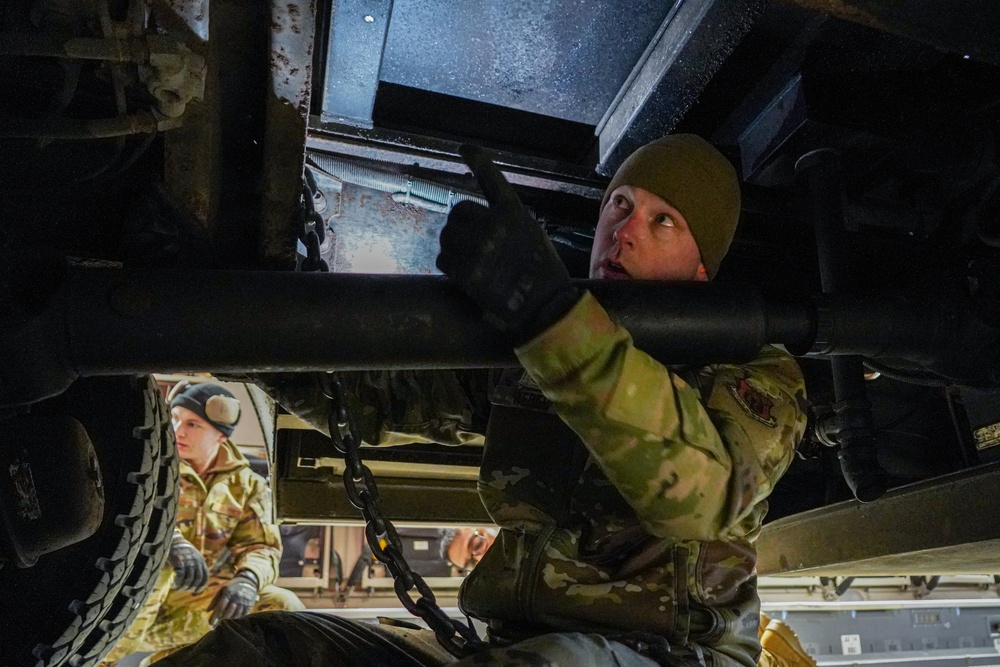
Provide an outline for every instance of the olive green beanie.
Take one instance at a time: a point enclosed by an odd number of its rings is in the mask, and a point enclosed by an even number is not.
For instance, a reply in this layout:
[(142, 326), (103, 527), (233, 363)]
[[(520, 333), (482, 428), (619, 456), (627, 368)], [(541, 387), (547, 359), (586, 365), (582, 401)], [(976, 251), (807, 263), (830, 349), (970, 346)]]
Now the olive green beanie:
[(652, 142), (636, 150), (618, 169), (606, 191), (601, 206), (602, 211), (612, 192), (621, 185), (638, 187), (657, 195), (669, 203), (683, 215), (697, 244), (709, 278), (714, 278), (733, 238), (739, 217), (741, 200), (739, 181), (735, 170), (728, 160), (706, 140), (691, 134), (674, 134)]

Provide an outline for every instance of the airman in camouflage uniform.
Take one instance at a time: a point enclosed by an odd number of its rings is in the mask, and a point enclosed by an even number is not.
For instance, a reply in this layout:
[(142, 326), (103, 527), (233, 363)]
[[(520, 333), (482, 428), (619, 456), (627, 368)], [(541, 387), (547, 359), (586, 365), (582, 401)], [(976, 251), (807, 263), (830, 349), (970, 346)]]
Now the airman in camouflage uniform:
[[(252, 613), (275, 610), (301, 610), (305, 608), (292, 591), (274, 586), (281, 555), (281, 542), (278, 527), (269, 521), (272, 514), (270, 491), (264, 478), (251, 470), (249, 462), (226, 437), (232, 433), (219, 431), (227, 424), (209, 410), (202, 416), (205, 424), (178, 425), (178, 404), (197, 408), (206, 401), (183, 402), (174, 397), (172, 412), (179, 441), (182, 428), (213, 427), (220, 439), (219, 446), (204, 470), (196, 470), (201, 462), (188, 443), (180, 443), (180, 488), (173, 543), (194, 548), (203, 560), (205, 580), (192, 588), (174, 589), (177, 573), (168, 565), (162, 571), (151, 595), (130, 628), (105, 660), (109, 664), (135, 651), (155, 652), (146, 662), (153, 662), (199, 639), (212, 629), (212, 613), (222, 593), (239, 573), (250, 573), (259, 592), (252, 606)], [(215, 395), (231, 397), (224, 389), (215, 385), (201, 384), (186, 391), (200, 399), (212, 391), (226, 392)], [(200, 416), (191, 412), (182, 416), (193, 421)], [(214, 415), (216, 422), (207, 421)]]
[[(537, 224), (527, 218), (509, 187), (479, 150), (465, 154), (491, 204), (488, 210), (472, 203), (456, 205), (442, 234), (441, 268), (483, 308), (485, 317), (510, 336), (525, 373), (507, 375), (495, 389), (479, 482), (480, 495), (501, 533), (460, 589), (461, 610), (488, 623), (494, 649), (457, 661), (432, 643), (427, 632), (388, 626), (361, 629), (335, 618), (278, 614), (224, 626), (170, 664), (206, 664), (225, 647), (240, 664), (290, 664), (313, 659), (336, 665), (577, 665), (753, 667), (761, 654), (754, 546), (772, 488), (789, 464), (805, 427), (805, 390), (800, 368), (785, 352), (767, 346), (748, 364), (668, 369), (635, 347), (627, 330), (614, 322), (590, 294), (576, 291)], [(605, 196), (592, 255), (591, 277), (611, 279), (707, 280), (713, 278), (731, 240), (739, 212), (739, 187), (733, 168), (706, 141), (679, 134), (641, 148), (618, 171)], [(406, 411), (368, 409), (368, 436), (399, 431), (393, 417)], [(346, 381), (351, 388), (366, 384), (355, 376)]]

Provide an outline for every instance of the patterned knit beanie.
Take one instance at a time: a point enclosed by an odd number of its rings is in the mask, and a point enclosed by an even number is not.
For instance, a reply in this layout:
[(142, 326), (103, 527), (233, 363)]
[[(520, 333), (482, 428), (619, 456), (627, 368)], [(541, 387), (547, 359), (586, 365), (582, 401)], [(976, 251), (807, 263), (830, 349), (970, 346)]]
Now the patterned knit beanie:
[(181, 407), (191, 410), (227, 437), (231, 436), (240, 417), (240, 404), (233, 394), (219, 385), (208, 383), (191, 384), (186, 381), (182, 381), (171, 390), (168, 400), (170, 408)]

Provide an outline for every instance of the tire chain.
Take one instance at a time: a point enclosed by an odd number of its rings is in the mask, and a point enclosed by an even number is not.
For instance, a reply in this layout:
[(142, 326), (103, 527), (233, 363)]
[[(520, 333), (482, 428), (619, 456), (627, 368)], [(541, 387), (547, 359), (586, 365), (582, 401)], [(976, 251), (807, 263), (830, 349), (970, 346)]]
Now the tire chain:
[[(343, 481), (350, 502), (361, 511), (366, 523), (365, 533), (367, 542), (375, 558), (385, 565), (394, 579), (394, 589), (401, 603), (409, 612), (423, 620), (431, 628), (440, 644), (455, 657), (462, 658), (489, 648), (489, 644), (478, 636), (471, 623), (465, 624), (448, 617), (437, 603), (434, 593), (422, 576), (412, 570), (403, 555), (402, 544), (394, 526), (382, 513), (378, 503), (378, 489), (372, 472), (362, 461), (360, 455), (360, 439), (356, 436), (357, 428), (347, 411), (342, 384), (330, 374), (324, 374), (323, 392), (331, 402), (329, 429), (334, 447), (344, 456), (346, 463)], [(415, 589), (419, 596), (415, 601), (410, 593)]]

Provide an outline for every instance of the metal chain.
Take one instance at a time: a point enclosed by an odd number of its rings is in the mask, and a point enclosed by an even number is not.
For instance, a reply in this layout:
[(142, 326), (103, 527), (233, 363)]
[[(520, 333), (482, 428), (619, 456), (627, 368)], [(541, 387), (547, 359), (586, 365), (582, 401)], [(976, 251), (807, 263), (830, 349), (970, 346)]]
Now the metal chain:
[(304, 254), (301, 247), (297, 253), (296, 270), (307, 272), (329, 272), (329, 264), (321, 257), (320, 248), (325, 238), (325, 221), (320, 213), (316, 211), (315, 205), (318, 189), (314, 176), (306, 166), (299, 213), (300, 219), (298, 234), (298, 240), (304, 248)]
[[(459, 659), (488, 648), (489, 644), (480, 638), (470, 623), (466, 624), (448, 617), (438, 605), (434, 593), (422, 576), (412, 570), (404, 558), (401, 541), (393, 524), (382, 513), (378, 503), (378, 489), (372, 472), (362, 461), (360, 455), (360, 438), (356, 437), (357, 429), (347, 410), (342, 384), (329, 373), (324, 375), (323, 392), (332, 403), (328, 424), (333, 445), (344, 457), (347, 464), (343, 476), (344, 485), (350, 502), (361, 511), (366, 523), (365, 533), (367, 542), (375, 558), (385, 565), (394, 579), (394, 589), (402, 605), (412, 614), (420, 618), (433, 630), (438, 641), (448, 652)], [(420, 596), (414, 599), (413, 590)]]
[[(394, 589), (403, 606), (412, 614), (420, 618), (431, 628), (440, 644), (455, 657), (461, 658), (490, 647), (477, 634), (472, 626), (450, 619), (438, 605), (432, 589), (420, 575), (412, 570), (403, 555), (402, 544), (394, 525), (383, 516), (378, 504), (378, 490), (373, 473), (362, 461), (360, 455), (360, 440), (348, 413), (341, 383), (330, 374), (323, 374), (323, 392), (331, 402), (329, 429), (334, 446), (344, 457), (346, 464), (343, 479), (349, 501), (360, 510), (366, 523), (366, 540), (375, 558), (385, 565), (394, 579)], [(330, 271), (319, 251), (325, 235), (325, 221), (314, 205), (318, 190), (314, 176), (306, 167), (300, 211), (299, 240), (305, 251), (298, 249), (296, 271)], [(419, 595), (414, 599), (413, 590)]]

